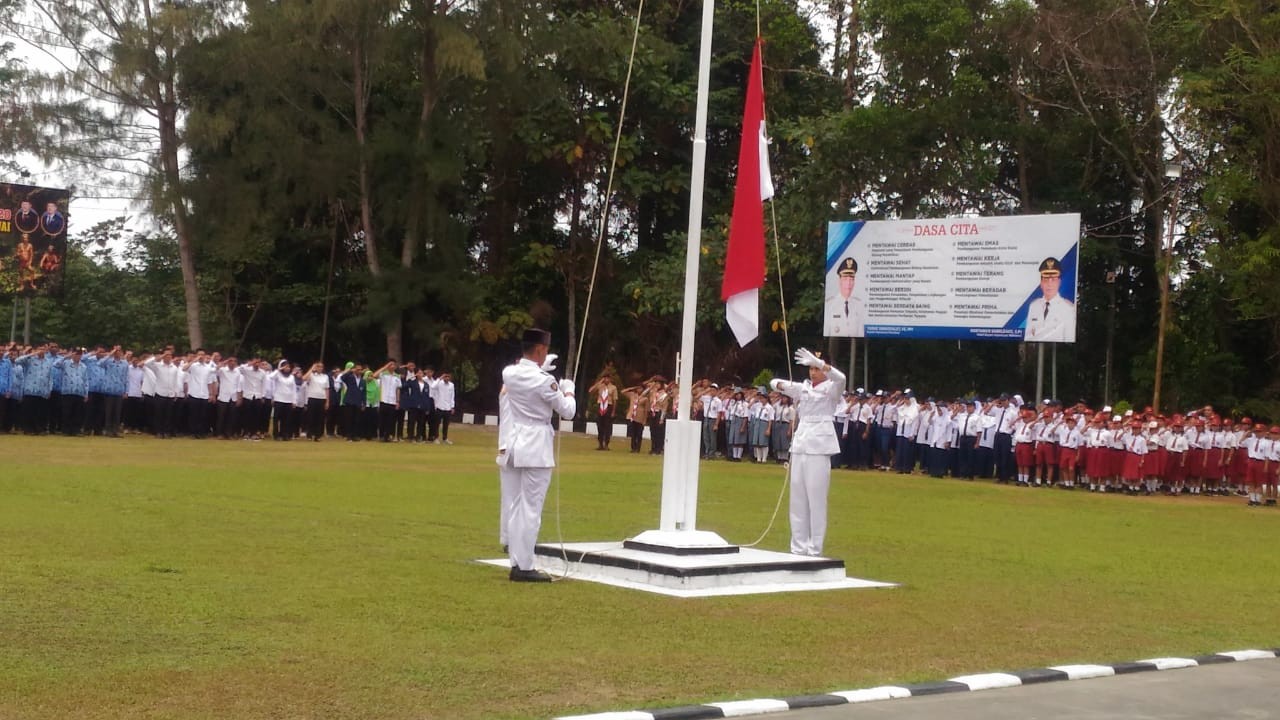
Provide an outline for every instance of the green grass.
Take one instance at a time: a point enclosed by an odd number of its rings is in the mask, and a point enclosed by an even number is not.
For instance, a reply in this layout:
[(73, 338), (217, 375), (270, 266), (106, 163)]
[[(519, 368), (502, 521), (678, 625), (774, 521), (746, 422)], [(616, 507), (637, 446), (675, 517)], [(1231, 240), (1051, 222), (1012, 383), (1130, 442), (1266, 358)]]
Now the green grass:
[[(546, 585), (512, 585), (501, 571), (472, 561), (498, 555), (493, 430), (461, 428), (454, 447), (370, 444), (1, 438), (7, 462), (0, 471), (0, 718), (463, 718), (526, 717), (836, 690), (1062, 663), (1116, 661), (1278, 645), (1270, 607), (1280, 591), (1280, 560), (1271, 545), (1280, 529), (1280, 510), (1245, 508), (1242, 500), (1102, 496), (880, 474), (835, 474), (827, 552), (846, 561), (851, 575), (902, 583), (902, 588), (684, 600), (572, 581)], [(595, 441), (568, 436), (558, 484), (565, 540), (616, 540), (656, 526), (660, 488), (659, 458), (590, 451)], [(703, 464), (699, 525), (747, 543), (764, 529), (784, 475), (778, 466)], [(763, 547), (786, 549), (786, 507)], [(555, 487), (544, 515), (543, 542), (556, 540)]]

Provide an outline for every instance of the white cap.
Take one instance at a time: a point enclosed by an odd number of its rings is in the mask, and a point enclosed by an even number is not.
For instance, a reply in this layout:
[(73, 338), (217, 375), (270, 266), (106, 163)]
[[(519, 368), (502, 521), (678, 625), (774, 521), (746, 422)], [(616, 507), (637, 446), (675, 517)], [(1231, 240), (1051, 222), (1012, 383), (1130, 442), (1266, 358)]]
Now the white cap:
[(1107, 405), (1102, 408), (1101, 412), (1103, 413), (1107, 413), (1111, 412), (1112, 408), (1111, 406)]
[(1114, 415), (1116, 416), (1113, 416), (1111, 421), (1114, 422), (1119, 422), (1123, 419), (1118, 415)]

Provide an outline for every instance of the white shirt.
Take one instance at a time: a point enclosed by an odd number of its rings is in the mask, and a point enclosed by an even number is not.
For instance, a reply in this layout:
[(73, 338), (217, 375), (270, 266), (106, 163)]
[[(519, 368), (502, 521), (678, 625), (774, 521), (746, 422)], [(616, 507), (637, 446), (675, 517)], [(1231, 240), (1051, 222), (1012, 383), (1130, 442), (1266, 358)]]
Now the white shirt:
[(1032, 302), (1028, 310), (1027, 321), (1024, 339), (1030, 342), (1072, 342), (1075, 338), (1075, 305), (1059, 296), (1055, 295), (1051, 300), (1047, 301), (1042, 297)]
[(842, 399), (846, 378), (839, 370), (828, 365), (827, 379), (815, 387), (810, 380), (798, 383), (776, 379), (770, 383), (774, 389), (792, 398), (796, 406), (798, 422), (790, 451), (799, 454), (810, 454), (833, 455), (840, 453), (841, 449), (831, 419)]
[(143, 386), (147, 372), (139, 366), (131, 365), (127, 371), (127, 396), (136, 398), (144, 396)]
[(389, 404), (394, 405), (398, 403), (398, 392), (402, 384), (401, 380), (398, 375), (390, 372), (384, 372), (377, 377), (380, 390), (380, 402), (384, 404)]
[(306, 397), (308, 400), (315, 399), (327, 400), (330, 386), (330, 378), (323, 372), (312, 372), (305, 383), (305, 387)]
[(225, 367), (218, 369), (218, 390), (217, 399), (219, 402), (226, 403), (234, 402), (237, 396), (242, 390), (243, 379), (239, 372)]
[(453, 412), (455, 405), (455, 385), (450, 381), (440, 379), (431, 382), (429, 394), (434, 404), (436, 410), (444, 412)]
[(559, 414), (562, 419), (571, 419), (576, 411), (576, 400), (562, 393), (553, 377), (540, 369), (539, 364), (523, 357), (518, 363), (506, 367), (503, 371), (503, 381), (506, 388), (509, 411), (507, 419), (510, 428), (500, 429), (500, 434), (507, 433), (508, 461), (513, 468), (549, 468), (555, 466), (553, 439), (554, 433), (551, 423), (553, 413)]
[(825, 299), (825, 316), (824, 335), (828, 337), (863, 337), (865, 333), (864, 323), (865, 313), (862, 300), (856, 294), (846, 298), (838, 293)]
[(176, 364), (168, 363), (153, 358), (145, 361), (144, 366), (151, 370), (154, 375), (154, 394), (159, 397), (170, 398), (178, 397), (181, 389), (181, 381), (182, 371)]
[(265, 384), (268, 373), (260, 368), (241, 365), (238, 369), (242, 379), (241, 390), (243, 398), (247, 400), (255, 400), (265, 396)]
[(270, 386), (273, 401), (279, 403), (294, 404), (297, 392), (297, 387), (292, 374), (278, 370), (271, 373), (267, 380)]
[(184, 369), (187, 374), (187, 397), (202, 400), (208, 400), (210, 395), (209, 385), (214, 381), (214, 371), (211, 363), (201, 362), (193, 362)]

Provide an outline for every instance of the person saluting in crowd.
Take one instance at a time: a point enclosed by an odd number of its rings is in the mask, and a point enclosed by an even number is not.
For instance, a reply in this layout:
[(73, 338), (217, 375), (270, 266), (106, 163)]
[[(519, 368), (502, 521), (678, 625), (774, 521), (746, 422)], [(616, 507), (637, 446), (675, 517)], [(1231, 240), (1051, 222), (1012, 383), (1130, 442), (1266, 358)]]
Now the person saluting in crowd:
[(791, 446), (790, 473), (790, 499), (791, 553), (818, 556), (822, 555), (827, 519), (827, 498), (830, 482), (832, 456), (840, 453), (840, 446), (831, 419), (841, 399), (846, 379), (842, 373), (808, 350), (801, 347), (795, 354), (795, 362), (809, 368), (809, 379), (801, 383), (777, 379), (771, 381), (771, 388), (795, 400), (797, 423)]

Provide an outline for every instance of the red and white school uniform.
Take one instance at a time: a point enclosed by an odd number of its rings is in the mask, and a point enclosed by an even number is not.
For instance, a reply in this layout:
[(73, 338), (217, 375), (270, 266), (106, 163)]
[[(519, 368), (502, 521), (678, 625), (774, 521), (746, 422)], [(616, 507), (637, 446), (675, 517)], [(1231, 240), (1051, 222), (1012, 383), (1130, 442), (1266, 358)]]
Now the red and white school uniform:
[(1143, 479), (1144, 475), (1143, 465), (1148, 452), (1147, 438), (1139, 432), (1131, 431), (1122, 436), (1125, 451), (1122, 475), (1125, 482), (1131, 484), (1136, 484)]

